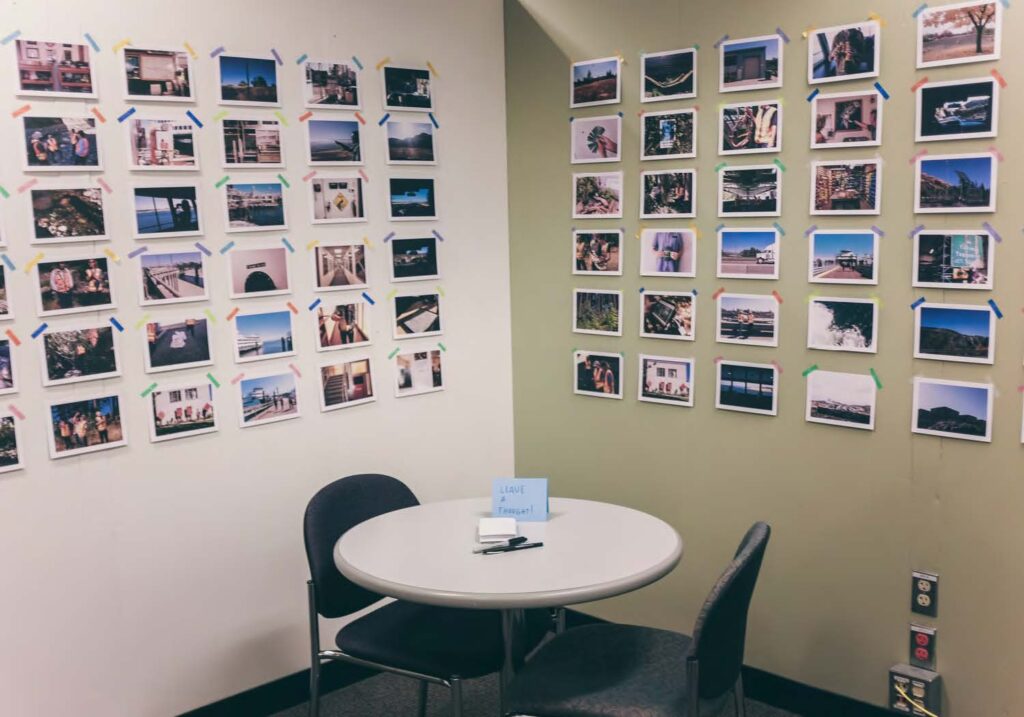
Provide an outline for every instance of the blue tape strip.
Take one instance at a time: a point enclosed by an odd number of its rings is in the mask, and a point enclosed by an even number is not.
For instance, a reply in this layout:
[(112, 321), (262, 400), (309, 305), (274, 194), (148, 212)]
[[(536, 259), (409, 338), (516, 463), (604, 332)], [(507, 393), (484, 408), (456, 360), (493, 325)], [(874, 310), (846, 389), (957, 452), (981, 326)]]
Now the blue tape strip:
[(99, 52), (101, 51), (99, 46), (91, 35), (90, 33), (84, 33), (84, 37), (89, 43), (95, 52)]
[(922, 3), (912, 12), (912, 17), (917, 18), (920, 14), (922, 12), (928, 7), (928, 3)]
[(202, 128), (204, 126), (202, 122), (191, 110), (187, 110), (186, 114), (192, 121), (197, 127)]
[(381, 126), (389, 119), (390, 115), (390, 113), (386, 113), (378, 120), (378, 125)]
[(21, 36), (21, 30), (15, 30), (6, 36), (0, 41), (0, 45), (6, 45)]
[(363, 69), (363, 65), (360, 60), (356, 56), (352, 56), (351, 60), (352, 59), (355, 64), (356, 64), (360, 71), (361, 70)]
[(694, 295), (692, 296), (696, 296), (698, 295), (698, 291), (695, 287), (695, 289), (693, 289), (691, 293)]
[(294, 253), (296, 248), (292, 245), (286, 237), (282, 237), (281, 241), (284, 245), (289, 251), (290, 253)]
[(323, 302), (321, 298), (318, 298), (312, 302), (308, 307), (308, 311), (312, 311)]
[(118, 122), (122, 123), (128, 118), (136, 112), (136, 107), (131, 107), (126, 111), (118, 117)]
[(35, 339), (41, 334), (48, 328), (48, 324), (44, 322), (37, 327), (31, 334), (31, 338)]
[(366, 301), (372, 305), (375, 305), (376, 302), (374, 300), (367, 292), (362, 292), (362, 296)]
[(435, 128), (439, 128), (439, 124), (436, 118), (432, 112), (428, 113), (431, 122)]
[(914, 310), (916, 309), (926, 301), (925, 297), (921, 297), (913, 302), (910, 306), (911, 309)]
[(306, 60), (308, 59), (308, 53), (304, 53), (297, 58), (296, 57), (295, 63), (297, 64), (301, 64)]
[(222, 246), (219, 251), (221, 255), (225, 254), (232, 249), (235, 245), (235, 241), (230, 241)]
[(888, 92), (880, 82), (878, 80), (873, 84), (876, 89), (883, 97), (886, 100), (890, 99), (890, 96)]
[(820, 90), (816, 88), (807, 96), (806, 101), (808, 102), (812, 102), (817, 95), (820, 94)]
[(644, 286), (639, 288), (639, 293), (643, 294), (645, 290)]
[(109, 321), (119, 332), (123, 332), (124, 328), (122, 324), (118, 321), (116, 317), (110, 317)]
[(7, 254), (3, 254), (2, 259), (4, 263), (9, 269), (13, 270), (17, 269), (14, 263)]
[(998, 319), (1003, 319), (1003, 314), (996, 303), (994, 299), (989, 299), (987, 303), (988, 303), (992, 310), (996, 315)]
[(212, 256), (212, 252), (200, 242), (195, 242), (194, 246), (202, 252), (207, 256)]
[(778, 232), (780, 236), (785, 236), (786, 233), (783, 227), (777, 222), (773, 222), (773, 226)]
[(715, 231), (716, 233), (720, 231), (725, 227), (724, 223), (720, 223), (720, 224), (716, 226)]
[(987, 230), (997, 242), (1002, 243), (1002, 238), (1001, 236), (990, 223), (986, 221), (982, 223), (983, 228)]

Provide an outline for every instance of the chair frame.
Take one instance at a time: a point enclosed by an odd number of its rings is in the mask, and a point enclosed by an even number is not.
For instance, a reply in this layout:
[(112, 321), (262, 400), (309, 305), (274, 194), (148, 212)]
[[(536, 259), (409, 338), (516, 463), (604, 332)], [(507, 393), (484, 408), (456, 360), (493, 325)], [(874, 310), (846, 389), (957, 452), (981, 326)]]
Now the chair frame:
[[(688, 701), (688, 717), (700, 717), (700, 703), (699, 690), (695, 688), (699, 683), (699, 660), (694, 657), (688, 657), (686, 663), (687, 685), (693, 685), (694, 689), (689, 690)], [(745, 717), (745, 698), (742, 673), (738, 678), (733, 688), (733, 692), (736, 717)]]

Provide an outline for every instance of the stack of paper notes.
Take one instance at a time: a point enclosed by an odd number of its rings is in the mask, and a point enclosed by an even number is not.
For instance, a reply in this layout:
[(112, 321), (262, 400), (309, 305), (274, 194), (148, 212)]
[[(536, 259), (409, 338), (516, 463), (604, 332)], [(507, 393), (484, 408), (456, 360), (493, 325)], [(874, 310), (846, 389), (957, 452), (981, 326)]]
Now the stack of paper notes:
[(516, 537), (518, 533), (517, 524), (514, 518), (486, 518), (479, 518), (478, 531), (478, 541), (481, 543), (495, 543), (509, 540)]

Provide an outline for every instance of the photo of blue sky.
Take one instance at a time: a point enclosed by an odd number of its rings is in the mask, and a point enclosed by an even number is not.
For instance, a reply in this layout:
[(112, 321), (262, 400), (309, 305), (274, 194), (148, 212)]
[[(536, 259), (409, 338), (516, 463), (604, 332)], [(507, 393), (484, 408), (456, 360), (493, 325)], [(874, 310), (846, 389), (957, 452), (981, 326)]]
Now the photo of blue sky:
[(727, 253), (736, 253), (746, 249), (752, 248), (762, 251), (767, 247), (776, 242), (776, 233), (771, 230), (727, 230), (722, 232), (722, 252)]
[(817, 233), (813, 235), (813, 247), (812, 251), (814, 259), (834, 259), (840, 251), (848, 250), (859, 256), (864, 255), (873, 255), (875, 236), (872, 232), (845, 232), (843, 233), (829, 234)]
[(588, 73), (595, 78), (604, 76), (610, 72), (614, 77), (617, 69), (617, 60), (612, 59), (610, 60), (602, 61), (578, 65), (573, 68), (573, 77), (574, 81), (582, 80)]
[(918, 409), (929, 410), (940, 407), (952, 408), (961, 414), (974, 417), (986, 421), (989, 391), (985, 388), (932, 383), (921, 381), (918, 387)]
[(963, 172), (969, 179), (985, 188), (991, 188), (992, 163), (994, 159), (990, 156), (978, 157), (935, 159), (922, 158), (921, 163), (921, 174), (930, 176), (954, 185), (960, 185), (959, 172)]
[(281, 353), (284, 349), (281, 345), (281, 338), (291, 334), (291, 312), (285, 311), (254, 314), (239, 314), (235, 317), (236, 329), (236, 335), (257, 336), (264, 341), (264, 354)]
[(183, 252), (179, 253), (145, 253), (140, 257), (141, 267), (146, 268), (169, 266), (187, 263), (201, 263), (202, 255), (198, 252)]
[(267, 395), (280, 394), (286, 394), (295, 390), (295, 376), (289, 373), (275, 375), (242, 379), (241, 384), (241, 392), (243, 396), (249, 396), (254, 389), (261, 388)]
[(251, 84), (256, 78), (261, 77), (271, 87), (276, 87), (276, 65), (274, 59), (249, 58), (223, 55), (220, 58), (221, 85)]
[(976, 310), (939, 307), (930, 307), (926, 305), (921, 307), (920, 323), (922, 328), (930, 328), (951, 330), (966, 336), (982, 336), (987, 338), (990, 336), (991, 312), (988, 308)]
[(778, 59), (779, 45), (781, 38), (776, 37), (765, 40), (742, 41), (731, 43), (726, 43), (724, 47), (724, 54), (727, 55), (731, 52), (744, 50), (752, 48), (765, 48), (766, 55), (765, 56), (767, 60)]

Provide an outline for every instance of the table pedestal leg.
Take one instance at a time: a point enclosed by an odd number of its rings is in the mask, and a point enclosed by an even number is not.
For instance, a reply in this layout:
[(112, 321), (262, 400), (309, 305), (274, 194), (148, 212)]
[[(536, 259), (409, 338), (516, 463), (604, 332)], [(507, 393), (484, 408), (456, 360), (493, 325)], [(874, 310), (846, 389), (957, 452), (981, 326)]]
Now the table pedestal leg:
[(504, 649), (504, 657), (500, 677), (500, 703), (501, 715), (505, 715), (506, 707), (506, 696), (507, 688), (517, 670), (522, 666), (525, 655), (525, 641), (526, 637), (525, 620), (525, 610), (520, 608), (502, 610), (502, 629)]

